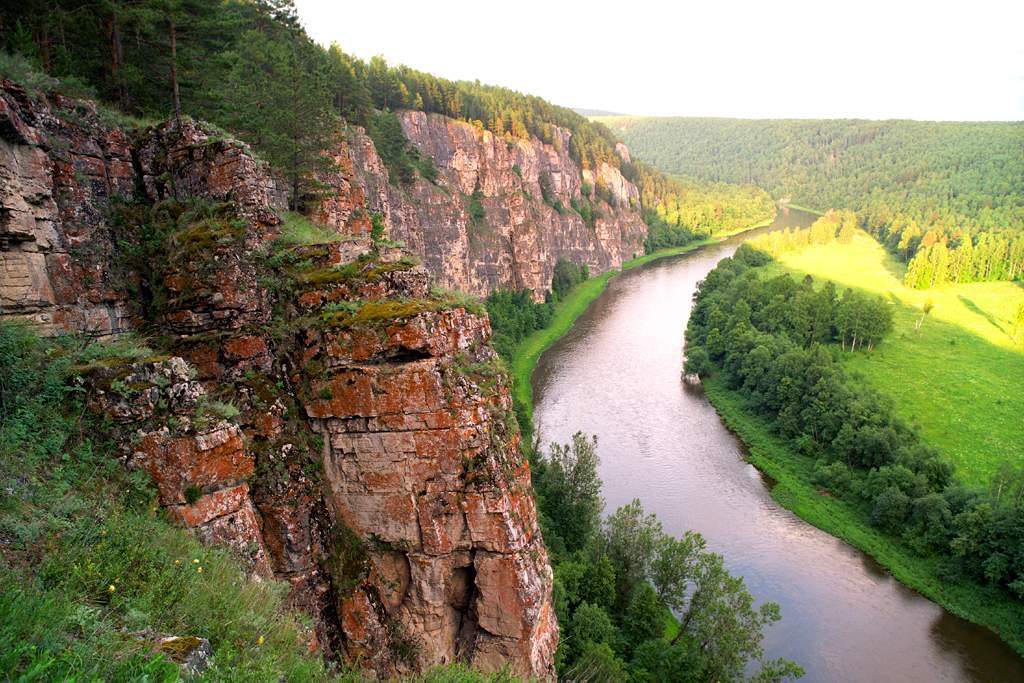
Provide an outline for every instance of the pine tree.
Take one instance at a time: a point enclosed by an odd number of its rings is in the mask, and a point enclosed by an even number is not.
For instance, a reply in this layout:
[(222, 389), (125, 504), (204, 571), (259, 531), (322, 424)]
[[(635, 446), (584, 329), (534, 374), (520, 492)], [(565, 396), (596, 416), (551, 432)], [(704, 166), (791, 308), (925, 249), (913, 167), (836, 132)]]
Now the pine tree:
[(249, 31), (243, 36), (238, 50), (232, 57), (233, 65), (224, 89), (230, 106), (227, 115), (231, 127), (256, 146), (271, 164), (284, 173), (290, 187), (289, 202), (292, 209), (298, 209), (318, 185), (314, 176), (331, 164), (324, 154), (336, 140), (338, 124), (333, 108), (329, 65), (322, 51), (307, 40), (278, 40), (259, 31)]

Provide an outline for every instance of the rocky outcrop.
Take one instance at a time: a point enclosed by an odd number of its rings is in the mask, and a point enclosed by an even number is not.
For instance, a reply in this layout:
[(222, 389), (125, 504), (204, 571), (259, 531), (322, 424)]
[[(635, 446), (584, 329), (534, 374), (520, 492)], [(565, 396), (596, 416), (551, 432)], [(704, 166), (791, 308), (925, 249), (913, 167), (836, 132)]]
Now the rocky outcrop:
[[(0, 318), (28, 319), (44, 332), (74, 331), (106, 336), (130, 330), (133, 306), (143, 296), (136, 275), (127, 269), (124, 254), (118, 253), (114, 222), (116, 202), (198, 199), (230, 203), (238, 216), (248, 224), (242, 236), (247, 240), (265, 241), (273, 237), (280, 222), (277, 212), (285, 207), (281, 187), (242, 142), (213, 135), (188, 118), (131, 134), (113, 125), (92, 103), (54, 94), (45, 99), (33, 98), (17, 84), (0, 80)], [(221, 279), (246, 283), (238, 274), (223, 273)], [(233, 306), (236, 311), (247, 309), (249, 302), (242, 301)]]
[(551, 576), (531, 494), (528, 466), (522, 456), (506, 380), (489, 345), (489, 321), (452, 302), (431, 300), (425, 271), (418, 268), (390, 271), (390, 288), (408, 305), (366, 303), (360, 311), (303, 333), (304, 380), (309, 384), (301, 402), (315, 432), (322, 436), (324, 499), (334, 532), (326, 547), (334, 586), (352, 586), (338, 595), (339, 621), (348, 652), (380, 670), (417, 670), (429, 665), (461, 660), (491, 671), (507, 666), (520, 675), (551, 675), (558, 630), (550, 601)]
[(126, 464), (149, 474), (157, 490), (159, 502), (173, 520), (193, 530), (205, 541), (233, 548), (248, 561), (256, 573), (270, 577), (271, 569), (260, 531), (260, 521), (250, 497), (248, 480), (255, 471), (254, 457), (247, 451), (241, 429), (218, 414), (208, 402), (204, 386), (193, 379), (193, 371), (182, 358), (157, 358), (136, 361), (127, 360), (82, 370), (88, 379), (90, 402), (93, 409), (111, 417), (116, 425)]
[(166, 200), (201, 199), (217, 202), (231, 202), (237, 215), (249, 222), (247, 234), (259, 244), (273, 238), (277, 233), (275, 229), (280, 223), (279, 213), (287, 207), (287, 193), (282, 183), (273, 176), (264, 162), (258, 160), (244, 143), (212, 132), (186, 116), (145, 131), (135, 143), (141, 183), (149, 200), (155, 202)]
[[(406, 243), (442, 286), (483, 296), (497, 289), (531, 289), (539, 300), (550, 287), (554, 267), (559, 258), (588, 265), (592, 273), (604, 272), (641, 253), (647, 229), (639, 214), (639, 192), (615, 167), (604, 163), (595, 171), (581, 170), (569, 154), (570, 132), (556, 127), (552, 145), (533, 138), (510, 142), (476, 126), (435, 114), (412, 111), (401, 113), (402, 127), (411, 144), (437, 167), (438, 177), (435, 183), (419, 178), (409, 186), (389, 184), (387, 170), (364, 131), (350, 126), (338, 156), (341, 171), (328, 181), (334, 188), (319, 219), (355, 235), (366, 231), (365, 215), (349, 208), (364, 199), (367, 211), (381, 215), (391, 238)], [(593, 218), (589, 223), (574, 207), (590, 206)], [(482, 218), (473, 217), (474, 192), (484, 214)]]
[(24, 89), (8, 81), (0, 81), (0, 318), (27, 319), (46, 332), (69, 330), (106, 335), (123, 331), (128, 327), (128, 294), (124, 282), (115, 275), (115, 251), (106, 208), (112, 197), (132, 195), (136, 186), (128, 135), (104, 123), (93, 104), (54, 96), (47, 105), (34, 102)]
[[(128, 135), (104, 124), (90, 104), (36, 100), (7, 83), (0, 92), (0, 168), (3, 184), (0, 242), (2, 315), (33, 319), (43, 330), (118, 333), (143, 322), (159, 341), (159, 356), (108, 359), (80, 369), (94, 411), (109, 416), (126, 465), (149, 473), (167, 517), (209, 542), (233, 548), (257, 574), (290, 582), (293, 602), (316, 616), (315, 642), (329, 655), (357, 660), (382, 676), (418, 671), (433, 663), (464, 661), (488, 670), (507, 669), (525, 676), (550, 677), (559, 633), (551, 602), (552, 581), (504, 373), (489, 345), (490, 323), (476, 305), (431, 288), (431, 274), (405, 250), (365, 237), (372, 225), (364, 185), (352, 183), (322, 210), (346, 235), (319, 245), (289, 246), (277, 242), (279, 197), (274, 180), (241, 143), (223, 139), (187, 119)], [(356, 172), (341, 165), (338, 180)]]

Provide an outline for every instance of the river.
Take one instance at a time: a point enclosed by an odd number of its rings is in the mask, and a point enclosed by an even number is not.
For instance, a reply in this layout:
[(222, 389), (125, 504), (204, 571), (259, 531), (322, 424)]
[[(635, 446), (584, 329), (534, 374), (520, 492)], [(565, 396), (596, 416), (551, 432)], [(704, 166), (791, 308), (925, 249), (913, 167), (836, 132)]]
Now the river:
[[(675, 535), (692, 528), (705, 536), (711, 549), (724, 555), (731, 572), (742, 575), (755, 598), (780, 603), (783, 619), (768, 630), (765, 641), (767, 658), (788, 657), (806, 668), (805, 681), (1024, 681), (1024, 662), (991, 632), (952, 615), (895, 580), (868, 556), (810, 525), (776, 503), (770, 496), (771, 482), (744, 460), (744, 446), (727, 430), (703, 394), (681, 382), (683, 337), (696, 285), (719, 260), (732, 254), (748, 233), (692, 253), (656, 261), (613, 278), (606, 289), (566, 335), (543, 354), (533, 376), (536, 424), (543, 442), (567, 441), (575, 430), (597, 435), (607, 513), (637, 497)], [(809, 224), (815, 216), (791, 209), (762, 231)]]

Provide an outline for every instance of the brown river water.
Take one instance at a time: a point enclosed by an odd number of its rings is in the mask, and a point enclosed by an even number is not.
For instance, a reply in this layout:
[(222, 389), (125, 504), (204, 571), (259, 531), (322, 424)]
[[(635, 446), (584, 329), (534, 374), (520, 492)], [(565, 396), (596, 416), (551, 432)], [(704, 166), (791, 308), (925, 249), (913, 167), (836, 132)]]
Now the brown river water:
[[(657, 261), (617, 276), (569, 332), (542, 356), (533, 376), (536, 424), (543, 442), (567, 441), (577, 429), (597, 436), (607, 513), (637, 497), (660, 518), (666, 530), (678, 534), (690, 528), (704, 534), (711, 549), (724, 555), (731, 572), (742, 575), (755, 598), (780, 603), (783, 617), (766, 634), (766, 656), (791, 658), (806, 669), (805, 681), (1024, 681), (1024, 661), (991, 632), (952, 615), (895, 580), (871, 558), (805, 522), (776, 503), (770, 496), (771, 482), (744, 460), (744, 446), (727, 430), (703, 394), (680, 381), (684, 333), (696, 285), (719, 260), (732, 254), (747, 234), (688, 254)], [(792, 209), (761, 231), (809, 224), (815, 217)]]

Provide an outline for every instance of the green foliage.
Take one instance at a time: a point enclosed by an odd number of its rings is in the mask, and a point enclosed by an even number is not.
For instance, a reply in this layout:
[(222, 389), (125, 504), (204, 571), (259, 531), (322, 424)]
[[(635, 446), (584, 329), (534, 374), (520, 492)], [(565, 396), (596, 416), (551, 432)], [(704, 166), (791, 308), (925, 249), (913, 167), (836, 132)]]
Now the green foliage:
[(186, 502), (190, 505), (195, 504), (202, 496), (202, 490), (198, 487), (194, 485), (189, 485), (185, 491), (185, 496)]
[(597, 474), (598, 458), (596, 448), (596, 438), (589, 439), (579, 431), (573, 435), (571, 445), (551, 444), (548, 456), (542, 463), (543, 475), (538, 478), (537, 494), (545, 501), (545, 513), (551, 522), (551, 530), (564, 540), (566, 551), (571, 552), (583, 549), (599, 530), (603, 501), (600, 495), (601, 482)]
[(467, 210), (470, 220), (470, 225), (475, 228), (486, 227), (486, 212), (482, 202), (484, 196), (478, 182), (472, 194), (468, 197), (467, 206)]
[(571, 667), (566, 671), (565, 678), (569, 680), (588, 681), (595, 683), (617, 683), (628, 679), (625, 663), (618, 657), (607, 643), (596, 643), (587, 641), (583, 646), (580, 654)]
[(952, 283), (985, 282), (1020, 279), (1024, 273), (1024, 233), (1014, 235), (985, 233), (975, 236), (959, 232), (952, 239), (933, 231), (926, 234), (913, 252), (904, 280), (906, 286), (918, 289), (925, 289)]
[[(711, 271), (700, 287), (687, 332), (689, 348), (703, 348), (727, 387), (744, 394), (748, 411), (772, 421), (774, 431), (799, 452), (829, 462), (842, 462), (848, 469), (833, 465), (816, 469), (812, 477), (821, 484), (835, 483), (834, 495), (847, 495), (865, 510), (865, 518), (878, 527), (893, 534), (922, 554), (936, 554), (958, 568), (966, 580), (988, 583), (1022, 599), (1018, 588), (1024, 585), (1024, 506), (1019, 499), (994, 499), (982, 492), (966, 493), (954, 479), (951, 464), (922, 442), (917, 432), (895, 415), (891, 404), (875, 391), (851, 381), (825, 345), (836, 338), (853, 350), (856, 338), (869, 345), (891, 326), (891, 314), (881, 312), (887, 307), (849, 289), (839, 303), (827, 287), (815, 292), (808, 277), (799, 285), (786, 275), (764, 280), (758, 276), (765, 261), (746, 245)], [(834, 335), (815, 335), (815, 318), (827, 320), (830, 306), (835, 312), (831, 319)]]
[(509, 359), (517, 345), (527, 336), (537, 330), (545, 328), (550, 322), (554, 306), (550, 303), (541, 304), (534, 302), (529, 291), (523, 290), (516, 292), (499, 290), (492, 293), (485, 302), (487, 311), (491, 322), (493, 333), (491, 344), (503, 358)]
[(585, 196), (579, 200), (573, 199), (570, 200), (571, 208), (578, 213), (586, 225), (593, 230), (596, 228), (596, 220), (601, 217), (601, 211), (595, 206), (593, 202)]
[(649, 583), (643, 582), (634, 589), (627, 606), (623, 619), (622, 631), (631, 651), (645, 641), (661, 638), (664, 628), (664, 611), (665, 607)]
[(686, 177), (667, 176), (640, 162), (636, 162), (623, 169), (640, 190), (643, 219), (649, 228), (645, 243), (646, 252), (651, 253), (664, 248), (680, 246), (717, 234), (735, 232), (771, 221), (775, 214), (775, 206), (770, 196), (762, 190), (751, 185), (733, 185), (701, 181)]
[[(174, 303), (164, 284), (166, 274), (173, 268), (199, 275), (208, 261), (209, 250), (238, 244), (244, 238), (246, 223), (237, 217), (234, 207), (229, 203), (214, 204), (200, 200), (179, 201), (167, 200), (153, 205), (138, 202), (115, 202), (111, 208), (111, 218), (127, 269), (140, 276), (140, 290), (136, 293), (135, 302), (147, 320), (153, 321)], [(189, 297), (192, 292), (182, 292), (180, 296)]]
[(556, 262), (553, 272), (551, 290), (556, 300), (564, 297), (570, 290), (590, 277), (588, 264), (579, 265), (564, 258), (559, 258)]
[(625, 139), (635, 154), (668, 172), (686, 173), (711, 182), (754, 183), (775, 196), (813, 207), (841, 207), (880, 216), (883, 211), (897, 212), (920, 221), (934, 221), (953, 226), (973, 223), (981, 230), (1024, 225), (1024, 124), (1008, 123), (835, 120), (766, 120), (622, 117), (602, 120)]
[(384, 238), (385, 226), (384, 218), (380, 213), (374, 212), (371, 216), (371, 239), (375, 242), (379, 242)]
[(572, 636), (566, 641), (565, 656), (571, 661), (578, 659), (588, 644), (612, 644), (618, 639), (618, 632), (606, 610), (598, 606), (583, 602), (574, 611), (570, 620), (566, 625), (566, 633)]
[[(621, 671), (628, 656), (647, 641), (663, 639), (669, 609), (684, 615), (671, 643), (686, 651), (686, 657), (671, 656), (668, 660), (686, 669), (672, 672), (674, 676), (697, 680), (701, 672), (710, 671), (716, 680), (742, 680), (746, 662), (763, 658), (762, 629), (779, 618), (778, 606), (770, 602), (755, 610), (741, 578), (733, 577), (725, 570), (720, 556), (707, 552), (702, 536), (691, 531), (679, 540), (665, 534), (655, 515), (645, 513), (638, 499), (618, 509), (601, 524), (599, 516), (602, 504), (597, 468), (596, 442), (576, 433), (570, 446), (553, 444), (547, 456), (537, 458), (534, 477), (547, 545), (562, 550), (551, 555), (555, 565), (556, 607), (562, 628), (562, 648), (559, 653), (560, 671), (567, 678)], [(793, 666), (792, 675), (799, 675), (799, 667)]]
[(74, 77), (66, 77), (62, 79), (54, 78), (41, 70), (34, 61), (25, 56), (25, 53), (15, 49), (13, 54), (0, 49), (0, 78), (10, 80), (23, 86), (33, 95), (42, 95), (52, 92), (61, 92), (71, 97), (86, 98), (93, 98), (97, 95), (92, 89)]
[[(912, 270), (908, 286), (927, 287), (947, 281), (963, 282), (1019, 278), (1024, 268), (1024, 245), (1019, 234), (1024, 227), (1024, 123), (1010, 123), (828, 120), (749, 120), (616, 117), (603, 120), (624, 138), (634, 152), (664, 171), (689, 174), (708, 182), (754, 183), (777, 197), (816, 207), (839, 207), (856, 210), (861, 224), (892, 251), (907, 261), (923, 246), (929, 251)], [(987, 253), (976, 262), (968, 243), (973, 242)], [(956, 259), (945, 260), (944, 251), (958, 251)], [(978, 233), (992, 233), (984, 241)]]
[(324, 153), (338, 137), (338, 121), (332, 105), (331, 85), (324, 50), (307, 40), (289, 39), (260, 30), (249, 30), (241, 36), (233, 54), (226, 57), (232, 63), (223, 83), (223, 96), (228, 104), (221, 122), (244, 139), (253, 141), (255, 146), (273, 166), (285, 174), (290, 188), (290, 208), (297, 211), (317, 199), (320, 186), (315, 174), (331, 169), (331, 161)]
[(122, 351), (136, 357), (144, 350), (96, 345), (83, 348), (78, 340), (43, 341), (26, 330), (0, 323), (0, 530), (6, 544), (0, 562), (0, 666), (9, 676), (58, 680), (125, 680), (132, 679), (177, 680), (179, 667), (158, 652), (153, 639), (160, 635), (193, 635), (210, 639), (215, 654), (209, 680), (271, 679), (324, 680), (328, 677), (322, 661), (303, 652), (304, 626), (285, 606), (286, 585), (249, 579), (236, 557), (225, 551), (205, 547), (184, 530), (173, 527), (154, 511), (155, 495), (143, 474), (126, 471), (108, 437), (110, 426), (99, 424), (85, 408), (73, 373), (92, 364), (123, 362)]
[(809, 273), (819, 285), (825, 277), (871, 296), (883, 295), (893, 313), (895, 327), (884, 343), (869, 353), (846, 354), (842, 361), (852, 377), (871, 386), (892, 399), (895, 412), (909, 422), (919, 424), (924, 441), (939, 449), (955, 464), (959, 480), (973, 486), (987, 487), (1002, 462), (1020, 462), (1018, 445), (1024, 437), (1024, 424), (1016, 417), (1024, 411), (1024, 396), (1015, 389), (1024, 383), (1024, 364), (1013, 336), (1013, 316), (1024, 300), (1024, 288), (1003, 282), (950, 285), (924, 292), (901, 285), (904, 268), (874, 240), (859, 230), (849, 246), (835, 243), (782, 253), (777, 262), (765, 267), (765, 277), (785, 272), (802, 279)]
[(398, 116), (390, 111), (376, 112), (372, 117), (367, 131), (373, 141), (377, 152), (387, 168), (391, 183), (397, 185), (408, 185), (415, 181), (417, 172), (431, 183), (436, 180), (437, 172), (430, 159), (421, 155), (419, 151), (408, 142), (403, 131)]
[(277, 239), (278, 245), (282, 247), (301, 246), (306, 246), (331, 243), (346, 240), (346, 236), (325, 226), (317, 224), (301, 214), (294, 212), (286, 212), (283, 217), (283, 221), (280, 227), (280, 234)]
[(561, 214), (561, 204), (556, 195), (553, 188), (551, 175), (546, 171), (542, 171), (539, 175), (538, 182), (541, 192), (543, 202), (554, 208)]

